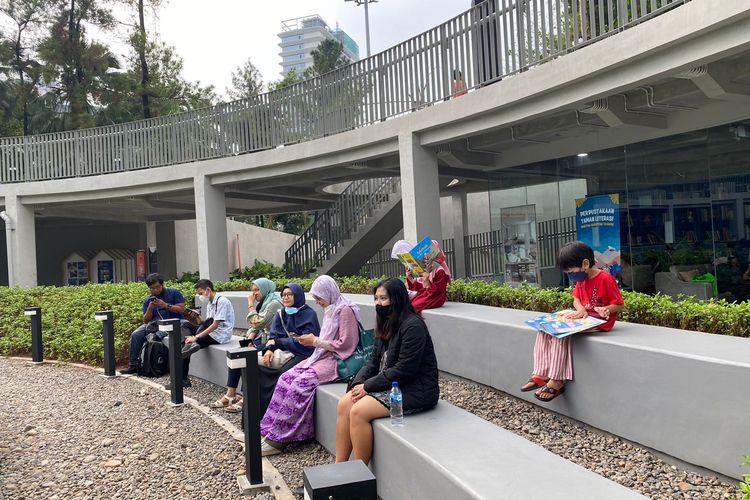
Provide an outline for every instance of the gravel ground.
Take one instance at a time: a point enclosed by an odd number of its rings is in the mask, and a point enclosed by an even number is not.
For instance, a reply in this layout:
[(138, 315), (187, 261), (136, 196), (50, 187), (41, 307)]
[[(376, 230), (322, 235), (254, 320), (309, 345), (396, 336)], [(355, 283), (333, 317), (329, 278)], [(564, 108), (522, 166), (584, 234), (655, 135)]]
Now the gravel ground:
[[(49, 500), (73, 498), (239, 498), (235, 475), (245, 467), (240, 445), (223, 430), (190, 407), (171, 409), (166, 393), (123, 379), (106, 380), (84, 369), (60, 365), (31, 366), (25, 362), (0, 358), (0, 447), (0, 498), (45, 498)], [(673, 467), (648, 451), (586, 427), (534, 405), (473, 382), (441, 377), (441, 398), (496, 424), (500, 425), (561, 456), (654, 499), (729, 499), (735, 494), (735, 487), (710, 477)], [(333, 462), (333, 457), (316, 442), (289, 446), (285, 454), (269, 457), (291, 489), (301, 486), (303, 467)], [(221, 396), (225, 389), (193, 377), (185, 394), (206, 405)], [(240, 416), (218, 410), (218, 414), (240, 428)], [(151, 381), (167, 383), (166, 377)]]
[(707, 476), (683, 470), (669, 464), (648, 451), (623, 441), (619, 438), (596, 431), (527, 402), (515, 398), (494, 389), (471, 382), (442, 377), (440, 381), (441, 398), (486, 420), (509, 430), (561, 456), (653, 499), (731, 499), (737, 490), (734, 486), (722, 482), (714, 476)]
[(86, 369), (56, 364), (33, 366), (23, 361), (0, 358), (0, 498), (17, 499), (125, 499), (150, 498), (231, 499), (241, 498), (236, 481), (236, 473), (244, 468), (240, 444), (214, 423), (191, 407), (172, 408), (165, 403), (170, 399), (165, 393), (122, 378), (108, 380)]

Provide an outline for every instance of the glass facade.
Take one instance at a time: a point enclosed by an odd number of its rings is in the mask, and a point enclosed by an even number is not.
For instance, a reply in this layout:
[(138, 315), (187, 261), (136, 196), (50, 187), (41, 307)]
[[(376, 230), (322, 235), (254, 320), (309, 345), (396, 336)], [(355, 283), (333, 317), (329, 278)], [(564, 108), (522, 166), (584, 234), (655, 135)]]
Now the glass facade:
[[(562, 244), (575, 238), (575, 219), (576, 199), (597, 195), (619, 194), (620, 230), (623, 288), (650, 293), (661, 291), (659, 283), (669, 278), (678, 289), (684, 282), (684, 293), (689, 294), (693, 277), (710, 273), (717, 279), (710, 295), (739, 301), (750, 299), (750, 123), (723, 126), (585, 154), (500, 170), (493, 174), (489, 192), (491, 227), (499, 242), (497, 279), (514, 282), (518, 276), (545, 286), (558, 286), (563, 276), (554, 268), (557, 251)], [(524, 221), (536, 219), (536, 233), (511, 227), (513, 222), (505, 213), (528, 213)], [(670, 273), (658, 278), (656, 273)], [(525, 248), (517, 248), (522, 240)]]

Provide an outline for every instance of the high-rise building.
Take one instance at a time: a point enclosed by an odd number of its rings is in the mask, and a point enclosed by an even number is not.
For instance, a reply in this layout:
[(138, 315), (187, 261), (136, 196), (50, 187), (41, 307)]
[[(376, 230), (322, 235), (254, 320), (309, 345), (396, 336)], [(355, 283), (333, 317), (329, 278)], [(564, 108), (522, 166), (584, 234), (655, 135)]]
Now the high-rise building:
[(281, 31), (278, 35), (280, 39), (279, 45), (282, 49), (280, 55), (282, 59), (280, 63), (282, 67), (281, 75), (285, 76), (291, 69), (295, 69), (298, 75), (313, 65), (312, 51), (325, 39), (335, 39), (343, 44), (343, 55), (352, 62), (359, 61), (359, 46), (346, 32), (338, 28), (332, 30), (318, 14), (304, 17), (283, 21)]

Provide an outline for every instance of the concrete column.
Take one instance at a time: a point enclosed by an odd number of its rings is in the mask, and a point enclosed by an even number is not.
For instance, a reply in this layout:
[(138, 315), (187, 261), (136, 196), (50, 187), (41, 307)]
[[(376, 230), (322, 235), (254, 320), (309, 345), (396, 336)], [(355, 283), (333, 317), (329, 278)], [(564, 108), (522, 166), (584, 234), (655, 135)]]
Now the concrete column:
[(418, 136), (411, 133), (404, 133), (399, 136), (399, 154), (404, 230), (404, 238), (414, 244), (427, 235), (439, 241), (443, 240), (440, 216), (440, 193), (437, 158), (433, 152), (419, 144)]
[(224, 192), (224, 188), (211, 185), (209, 178), (204, 175), (197, 175), (194, 182), (198, 258), (200, 277), (210, 279), (214, 281), (226, 281), (228, 277), (228, 270), (229, 266), (226, 221), (226, 208)]
[(467, 193), (458, 193), (451, 196), (453, 227), (454, 251), (455, 261), (455, 267), (452, 271), (455, 278), (465, 278), (467, 274), (466, 263), (466, 257), (464, 241), (464, 237), (467, 233), (468, 225)]
[(178, 278), (177, 274), (176, 253), (176, 244), (175, 225), (174, 221), (162, 221), (154, 224), (155, 238), (154, 246), (157, 253), (157, 265), (158, 273), (166, 279), (173, 279)]
[(157, 245), (157, 222), (146, 222), (146, 246), (155, 252)]
[(6, 224), (6, 229), (10, 225), (10, 231), (6, 231), (7, 241), (8, 265), (9, 285), (29, 288), (37, 285), (36, 241), (35, 217), (33, 206), (23, 204), (21, 199), (14, 195), (8, 195), (5, 200), (6, 212), (9, 220)]

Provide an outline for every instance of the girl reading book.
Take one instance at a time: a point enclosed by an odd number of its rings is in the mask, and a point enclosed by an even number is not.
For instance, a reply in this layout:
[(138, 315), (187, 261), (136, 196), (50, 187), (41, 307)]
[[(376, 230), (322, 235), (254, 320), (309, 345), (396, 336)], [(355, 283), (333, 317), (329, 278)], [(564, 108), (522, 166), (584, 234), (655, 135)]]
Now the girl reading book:
[[(572, 294), (575, 312), (568, 314), (567, 318), (573, 320), (585, 318), (589, 315), (607, 321), (594, 328), (603, 331), (610, 331), (614, 325), (618, 313), (623, 309), (623, 300), (615, 280), (609, 273), (601, 271), (594, 265), (595, 259), (593, 249), (581, 242), (571, 242), (562, 247), (558, 255), (558, 268), (566, 273), (571, 283), (575, 284)], [(572, 336), (560, 338), (538, 330), (534, 348), (534, 365), (532, 377), (521, 388), (522, 392), (534, 391), (537, 399), (544, 402), (551, 401), (564, 392), (566, 381), (573, 379), (572, 347)]]

